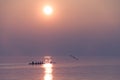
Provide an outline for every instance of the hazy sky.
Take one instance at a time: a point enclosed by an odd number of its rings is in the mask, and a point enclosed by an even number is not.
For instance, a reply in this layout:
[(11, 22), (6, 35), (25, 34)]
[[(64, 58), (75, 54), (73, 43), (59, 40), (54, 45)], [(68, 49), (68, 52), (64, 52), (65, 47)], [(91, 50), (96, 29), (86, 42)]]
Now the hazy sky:
[[(60, 55), (71, 54), (89, 56), (120, 56), (120, 4), (120, 0), (0, 0), (0, 56), (19, 56), (23, 55), (27, 56), (38, 55), (36, 56), (43, 55)], [(50, 5), (52, 6), (54, 11), (52, 15), (48, 17), (47, 16), (43, 14), (42, 9), (44, 5)]]

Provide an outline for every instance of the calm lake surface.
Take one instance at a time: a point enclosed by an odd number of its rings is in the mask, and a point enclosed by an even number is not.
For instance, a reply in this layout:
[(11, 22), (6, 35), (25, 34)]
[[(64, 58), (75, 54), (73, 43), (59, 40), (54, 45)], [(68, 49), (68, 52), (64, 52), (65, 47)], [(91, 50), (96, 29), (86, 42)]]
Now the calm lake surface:
[[(66, 58), (60, 57), (57, 58), (55, 57), (56, 64), (53, 64), (51, 68), (52, 70), (49, 74), (49, 72), (47, 73), (44, 71), (48, 69), (46, 67), (46, 69), (42, 66), (34, 66), (28, 65), (29, 61), (34, 60), (39, 60), (38, 56), (37, 58), (26, 57), (22, 58), (21, 57), (19, 58), (1, 58), (0, 69), (0, 80), (120, 80), (120, 71), (119, 58), (103, 57), (92, 58), (82, 57), (77, 61), (70, 58)], [(50, 71), (50, 67), (49, 66), (48, 71)]]

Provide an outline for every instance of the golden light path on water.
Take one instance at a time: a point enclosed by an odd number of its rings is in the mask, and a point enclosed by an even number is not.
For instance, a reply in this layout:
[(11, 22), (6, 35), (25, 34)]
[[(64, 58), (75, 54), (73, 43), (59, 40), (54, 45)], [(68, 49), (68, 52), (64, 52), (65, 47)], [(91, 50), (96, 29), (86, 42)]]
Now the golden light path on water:
[(53, 75), (52, 74), (53, 70), (52, 67), (53, 69), (53, 64), (47, 63), (43, 65), (43, 67), (45, 70), (44, 74), (45, 72), (44, 76), (44, 80), (53, 80)]

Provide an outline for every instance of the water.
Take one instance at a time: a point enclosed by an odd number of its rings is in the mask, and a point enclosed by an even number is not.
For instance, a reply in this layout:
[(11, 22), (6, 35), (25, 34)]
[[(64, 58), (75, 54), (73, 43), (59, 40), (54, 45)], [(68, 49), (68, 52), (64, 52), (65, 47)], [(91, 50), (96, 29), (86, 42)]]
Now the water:
[[(102, 63), (102, 59), (104, 58), (95, 59), (97, 60), (95, 61), (92, 59), (82, 59), (78, 61), (75, 61), (70, 59), (64, 58), (66, 59), (65, 61), (62, 59), (56, 58), (57, 63), (55, 64), (53, 64), (52, 71), (53, 72), (49, 75), (46, 74), (45, 71), (44, 67), (40, 66), (33, 66), (26, 64), (27, 60), (25, 60), (21, 62), (18, 59), (19, 63), (14, 63), (17, 61), (11, 60), (13, 61), (8, 60), (8, 62), (6, 61), (2, 61), (2, 63), (0, 65), (0, 80), (120, 80), (120, 66), (116, 61), (116, 59), (112, 59), (112, 61), (106, 58)], [(106, 65), (104, 64), (106, 63), (110, 61), (110, 63)], [(45, 79), (45, 76), (49, 77)], [(31, 59), (29, 58), (23, 58), (26, 59)], [(96, 63), (99, 62), (99, 65)], [(83, 63), (84, 61), (84, 65)], [(58, 59), (60, 60), (57, 60)], [(3, 63), (4, 62), (6, 63)]]

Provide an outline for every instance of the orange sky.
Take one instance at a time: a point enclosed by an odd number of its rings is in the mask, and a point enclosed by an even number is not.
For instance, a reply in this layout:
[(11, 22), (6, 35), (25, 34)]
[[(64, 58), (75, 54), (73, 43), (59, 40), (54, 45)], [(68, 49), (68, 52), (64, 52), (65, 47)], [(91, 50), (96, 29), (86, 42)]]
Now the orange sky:
[[(55, 51), (60, 48), (64, 47), (64, 46), (65, 43), (67, 48), (71, 44), (70, 50), (74, 52), (75, 51), (80, 52), (79, 49), (83, 46), (88, 46), (86, 51), (86, 47), (85, 47), (83, 52), (81, 53), (87, 53), (87, 50), (92, 52), (90, 53), (92, 53), (97, 51), (96, 46), (99, 48), (98, 44), (99, 45), (103, 44), (105, 47), (108, 43), (110, 45), (115, 43), (115, 44), (119, 43), (120, 39), (118, 35), (120, 34), (119, 32), (120, 28), (119, 29), (120, 23), (120, 12), (119, 5), (120, 1), (116, 0), (64, 0), (11, 0), (4, 0), (0, 1), (0, 26), (2, 27), (1, 32), (2, 39), (0, 43), (2, 44), (1, 47), (3, 47), (3, 50), (13, 53), (14, 53), (14, 48), (24, 46), (21, 44), (24, 44), (26, 49), (31, 49), (33, 48), (28, 46), (33, 46), (38, 48), (34, 48), (34, 50), (38, 51), (39, 54), (39, 48), (41, 44), (42, 46), (43, 53), (47, 48), (47, 50), (52, 52), (52, 49), (54, 52), (54, 47), (56, 47)], [(52, 15), (48, 17), (48, 16), (44, 15), (42, 11), (44, 5), (45, 5), (48, 4), (52, 6), (54, 11)], [(24, 49), (20, 48), (15, 49), (19, 51), (16, 52), (20, 53), (24, 52), (25, 54)], [(116, 48), (112, 51), (116, 51), (116, 50), (118, 46), (117, 45), (113, 45), (109, 48), (111, 49), (115, 47)], [(63, 49), (63, 51), (64, 52), (68, 51), (67, 50), (67, 49), (64, 51), (65, 48)], [(76, 47), (78, 47), (78, 50), (76, 50)], [(92, 45), (94, 47), (89, 47)], [(51, 46), (53, 47), (51, 50)], [(105, 52), (109, 52), (109, 50)], [(13, 42), (16, 41), (16, 43)], [(101, 47), (100, 50), (102, 49)]]

